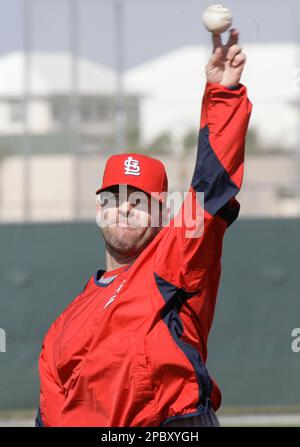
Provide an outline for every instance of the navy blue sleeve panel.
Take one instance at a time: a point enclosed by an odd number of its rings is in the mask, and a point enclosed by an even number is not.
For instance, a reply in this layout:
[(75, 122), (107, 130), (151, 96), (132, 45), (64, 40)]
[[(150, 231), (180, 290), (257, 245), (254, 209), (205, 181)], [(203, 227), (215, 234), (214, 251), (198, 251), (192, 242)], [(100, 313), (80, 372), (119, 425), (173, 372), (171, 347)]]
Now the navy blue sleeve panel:
[(235, 198), (241, 187), (244, 168), (244, 154), (246, 134), (251, 113), (252, 105), (247, 96), (247, 88), (241, 84), (231, 88), (227, 88), (219, 84), (207, 83), (203, 100), (195, 168), (191, 184), (195, 191), (204, 193), (204, 209), (213, 216), (218, 214), (227, 221), (229, 226), (237, 218), (239, 211), (239, 205)]
[(228, 173), (224, 168), (211, 146), (209, 138), (209, 129), (207, 125), (199, 131), (197, 156), (195, 169), (192, 180), (192, 186), (196, 192), (204, 192), (204, 208), (213, 216), (217, 214), (220, 211), (219, 215), (227, 221), (229, 226), (237, 217), (239, 209), (235, 208), (231, 210), (231, 207), (228, 202), (238, 193), (239, 189), (232, 181)]

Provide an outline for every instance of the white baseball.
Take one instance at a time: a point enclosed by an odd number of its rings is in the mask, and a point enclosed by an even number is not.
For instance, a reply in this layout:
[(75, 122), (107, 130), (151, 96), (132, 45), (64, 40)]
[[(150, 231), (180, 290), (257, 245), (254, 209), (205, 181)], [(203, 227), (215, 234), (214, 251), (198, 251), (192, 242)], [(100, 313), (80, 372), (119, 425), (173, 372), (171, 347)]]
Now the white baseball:
[(215, 33), (220, 33), (224, 32), (229, 29), (232, 23), (232, 15), (230, 10), (224, 6), (219, 4), (209, 6), (204, 12), (203, 17), (203, 22), (205, 26), (210, 32)]

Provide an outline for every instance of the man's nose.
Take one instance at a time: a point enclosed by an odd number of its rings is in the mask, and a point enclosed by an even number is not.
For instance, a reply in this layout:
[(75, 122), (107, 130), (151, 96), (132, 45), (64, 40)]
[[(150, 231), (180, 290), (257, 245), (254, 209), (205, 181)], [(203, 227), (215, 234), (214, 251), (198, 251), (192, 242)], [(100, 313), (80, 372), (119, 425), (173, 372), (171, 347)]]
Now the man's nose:
[(128, 215), (130, 212), (133, 206), (128, 200), (124, 200), (119, 206), (119, 212), (120, 212), (125, 215)]

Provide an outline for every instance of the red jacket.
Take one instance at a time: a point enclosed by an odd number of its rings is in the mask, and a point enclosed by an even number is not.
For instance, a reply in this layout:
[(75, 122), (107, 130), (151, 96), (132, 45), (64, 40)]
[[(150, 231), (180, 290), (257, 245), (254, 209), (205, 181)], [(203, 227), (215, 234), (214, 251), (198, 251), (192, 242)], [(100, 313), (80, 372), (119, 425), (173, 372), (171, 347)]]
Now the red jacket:
[[(216, 411), (220, 405), (221, 396), (217, 386), (209, 375), (205, 365), (207, 357), (207, 341), (213, 318), (221, 269), (222, 244), (225, 230), (238, 217), (239, 205), (235, 198), (241, 186), (243, 174), (245, 136), (251, 111), (251, 104), (247, 98), (246, 88), (241, 85), (233, 90), (216, 84), (208, 83), (204, 94), (196, 165), (190, 189), (194, 204), (204, 214), (204, 231), (202, 237), (187, 237), (187, 227), (168, 226), (162, 229), (131, 266), (120, 270), (114, 280), (101, 280), (103, 269), (92, 276), (84, 289), (51, 326), (44, 340), (39, 365), (41, 387), (39, 424), (46, 426), (159, 426), (173, 418), (203, 413), (212, 405)], [(204, 211), (196, 198), (197, 191), (205, 192)]]

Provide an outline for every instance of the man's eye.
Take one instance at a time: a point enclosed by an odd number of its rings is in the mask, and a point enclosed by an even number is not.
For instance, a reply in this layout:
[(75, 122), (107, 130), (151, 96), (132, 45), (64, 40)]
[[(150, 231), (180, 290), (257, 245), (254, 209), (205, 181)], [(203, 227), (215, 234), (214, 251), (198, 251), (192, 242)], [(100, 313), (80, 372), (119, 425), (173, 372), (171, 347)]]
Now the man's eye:
[(137, 198), (135, 201), (134, 206), (139, 207), (139, 209), (146, 209), (148, 206), (148, 201), (145, 197), (145, 199), (141, 198)]
[(142, 200), (138, 198), (137, 198), (133, 200), (129, 200), (130, 204), (134, 207), (135, 207), (141, 204)]

